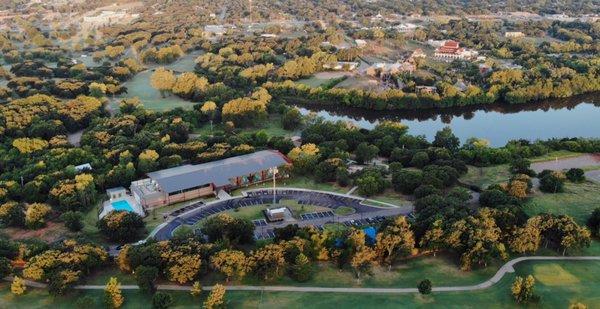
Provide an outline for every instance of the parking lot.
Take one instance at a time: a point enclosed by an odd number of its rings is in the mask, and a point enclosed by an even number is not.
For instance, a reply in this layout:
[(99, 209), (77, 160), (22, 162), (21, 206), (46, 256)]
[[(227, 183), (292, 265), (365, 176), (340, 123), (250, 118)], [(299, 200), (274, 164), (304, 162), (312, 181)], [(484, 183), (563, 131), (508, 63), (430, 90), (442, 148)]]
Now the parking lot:
[[(287, 189), (277, 189), (273, 195), (273, 190), (263, 189), (244, 192), (244, 196), (212, 202), (207, 204), (201, 203), (186, 206), (182, 209), (172, 212), (169, 221), (158, 228), (153, 234), (156, 239), (161, 240), (169, 239), (176, 228), (182, 225), (195, 225), (200, 221), (213, 215), (232, 209), (261, 205), (268, 205), (279, 202), (283, 199), (296, 201), (302, 205), (313, 205), (328, 208), (332, 210), (304, 214), (300, 215), (300, 220), (292, 222), (301, 226), (315, 226), (321, 230), (326, 223), (341, 223), (348, 226), (352, 225), (359, 226), (372, 224), (384, 217), (402, 215), (406, 215), (412, 211), (412, 207), (408, 208), (381, 208), (362, 204), (363, 199), (346, 195), (316, 191)], [(252, 221), (255, 226), (255, 235), (256, 239), (273, 238), (273, 228), (283, 227), (290, 222), (271, 222), (261, 219)], [(342, 206), (354, 208), (356, 213), (344, 216), (336, 216), (334, 210)]]

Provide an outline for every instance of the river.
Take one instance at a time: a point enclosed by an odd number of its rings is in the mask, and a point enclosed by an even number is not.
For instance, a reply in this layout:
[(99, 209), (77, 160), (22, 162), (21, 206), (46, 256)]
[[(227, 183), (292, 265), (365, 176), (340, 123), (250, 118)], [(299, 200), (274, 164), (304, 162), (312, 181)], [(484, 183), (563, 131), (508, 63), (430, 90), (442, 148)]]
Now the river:
[(437, 131), (447, 126), (451, 128), (456, 136), (463, 142), (471, 137), (475, 137), (487, 139), (491, 145), (496, 147), (505, 145), (509, 140), (520, 139), (531, 140), (568, 137), (579, 137), (596, 138), (600, 137), (600, 94), (596, 93), (567, 99), (546, 101), (539, 103), (515, 106), (497, 104), (483, 107), (451, 108), (440, 110), (408, 111), (368, 111), (360, 109), (346, 108), (336, 108), (332, 106), (320, 105), (297, 105), (301, 113), (305, 115), (313, 112), (327, 120), (338, 120), (349, 121), (362, 128), (371, 129), (381, 120), (392, 120), (399, 121), (409, 126), (409, 133), (415, 135), (424, 135), (431, 141)]

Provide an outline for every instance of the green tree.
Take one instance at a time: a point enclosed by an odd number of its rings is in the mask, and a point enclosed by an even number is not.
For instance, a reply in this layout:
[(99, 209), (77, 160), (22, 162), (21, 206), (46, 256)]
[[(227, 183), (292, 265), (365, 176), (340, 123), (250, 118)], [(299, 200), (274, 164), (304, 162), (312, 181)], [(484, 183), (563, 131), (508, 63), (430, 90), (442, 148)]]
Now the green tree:
[(453, 133), (451, 127), (446, 127), (436, 133), (434, 140), (432, 144), (433, 146), (438, 147), (449, 149), (451, 151), (457, 150), (460, 145), (460, 140)]
[(291, 274), (292, 278), (299, 282), (304, 282), (309, 281), (313, 274), (313, 271), (311, 263), (307, 257), (302, 252), (296, 256), (295, 263), (291, 266)]
[(298, 110), (299, 109), (293, 108), (289, 108), (283, 116), (282, 119), (282, 125), (285, 130), (287, 130), (291, 131), (297, 129), (301, 126), (302, 122), (302, 116)]
[(77, 232), (81, 230), (84, 226), (82, 220), (83, 220), (83, 216), (81, 212), (75, 211), (67, 211), (60, 216), (60, 218), (64, 223), (66, 228), (73, 232)]
[(379, 150), (377, 146), (368, 144), (369, 143), (363, 142), (358, 145), (355, 151), (356, 160), (359, 164), (363, 164), (369, 162), (375, 158), (379, 152)]
[(140, 290), (148, 294), (152, 294), (156, 291), (155, 282), (158, 276), (158, 270), (156, 267), (139, 265), (135, 270), (135, 276), (137, 283), (140, 288)]

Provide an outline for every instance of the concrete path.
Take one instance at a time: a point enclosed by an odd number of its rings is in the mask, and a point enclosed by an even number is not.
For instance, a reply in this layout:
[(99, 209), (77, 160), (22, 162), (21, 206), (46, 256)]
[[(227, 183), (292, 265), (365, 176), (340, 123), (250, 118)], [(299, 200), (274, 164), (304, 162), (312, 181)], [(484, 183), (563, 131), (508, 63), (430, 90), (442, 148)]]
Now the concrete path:
[(347, 195), (352, 195), (352, 193), (358, 189), (358, 186), (355, 186), (351, 188), (346, 194)]
[[(270, 291), (275, 292), (279, 291), (286, 292), (337, 293), (370, 293), (379, 294), (383, 293), (394, 294), (419, 293), (417, 288), (363, 288), (341, 287), (320, 287), (278, 286), (263, 286), (236, 285), (232, 286), (226, 286), (226, 289), (232, 291)], [(449, 292), (472, 291), (490, 288), (501, 280), (505, 274), (514, 272), (514, 265), (524, 261), (558, 261), (562, 260), (583, 261), (600, 261), (600, 256), (575, 256), (571, 257), (559, 256), (531, 256), (517, 258), (509, 261), (502, 266), (493, 277), (477, 285), (459, 286), (437, 287), (432, 288), (432, 292)], [(157, 290), (185, 291), (189, 291), (192, 287), (179, 285), (157, 285)], [(105, 285), (78, 285), (73, 288), (83, 290), (103, 290)], [(46, 284), (25, 280), (25, 284), (32, 287), (45, 288)], [(127, 290), (135, 290), (140, 288), (136, 285), (122, 285), (120, 289)], [(203, 287), (203, 290), (212, 290), (212, 287)], [(11, 278), (5, 278), (6, 281), (11, 281)]]

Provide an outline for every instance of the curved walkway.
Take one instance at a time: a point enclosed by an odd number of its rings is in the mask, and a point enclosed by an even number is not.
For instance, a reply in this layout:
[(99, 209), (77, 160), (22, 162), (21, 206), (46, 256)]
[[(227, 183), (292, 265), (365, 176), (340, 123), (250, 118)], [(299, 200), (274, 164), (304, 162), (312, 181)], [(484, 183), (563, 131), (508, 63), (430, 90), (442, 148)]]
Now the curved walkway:
[[(341, 287), (316, 287), (308, 286), (304, 287), (296, 286), (263, 286), (235, 285), (233, 286), (226, 286), (226, 289), (232, 291), (263, 291), (286, 292), (292, 292), (355, 293), (384, 293), (395, 294), (418, 293), (418, 288), (363, 288)], [(520, 257), (509, 261), (502, 266), (500, 268), (493, 277), (477, 285), (438, 287), (433, 287), (432, 292), (439, 292), (474, 291), (489, 288), (496, 284), (508, 273), (514, 273), (514, 265), (524, 261), (570, 260), (579, 261), (600, 261), (600, 256), (575, 256), (571, 257), (557, 256), (531, 256), (529, 257)], [(184, 291), (191, 290), (191, 286), (173, 285), (157, 285), (157, 290)], [(105, 285), (78, 285), (73, 288), (83, 290), (103, 290)], [(45, 288), (46, 284), (25, 280), (25, 285), (40, 288)], [(129, 290), (139, 289), (138, 285), (122, 285), (120, 289)], [(203, 290), (212, 290), (212, 287), (203, 287)], [(4, 280), (11, 280), (7, 278)]]

